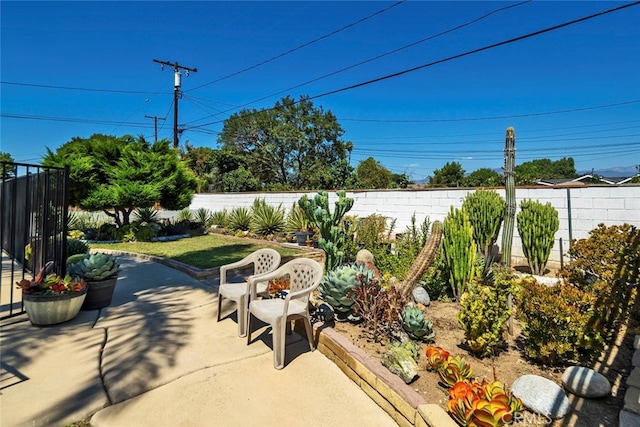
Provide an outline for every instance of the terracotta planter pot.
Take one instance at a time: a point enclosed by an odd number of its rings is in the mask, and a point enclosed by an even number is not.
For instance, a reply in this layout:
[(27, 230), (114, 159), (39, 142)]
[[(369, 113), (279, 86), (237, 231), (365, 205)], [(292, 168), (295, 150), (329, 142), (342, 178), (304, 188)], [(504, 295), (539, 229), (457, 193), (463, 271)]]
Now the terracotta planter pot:
[(87, 290), (86, 288), (81, 292), (58, 295), (33, 295), (23, 294), (23, 300), (25, 309), (32, 324), (39, 326), (53, 325), (71, 320), (76, 317), (87, 295)]
[(97, 310), (109, 306), (111, 302), (117, 279), (117, 276), (112, 278), (100, 281), (87, 281), (88, 290), (86, 299), (82, 305), (81, 310), (85, 311), (92, 310)]

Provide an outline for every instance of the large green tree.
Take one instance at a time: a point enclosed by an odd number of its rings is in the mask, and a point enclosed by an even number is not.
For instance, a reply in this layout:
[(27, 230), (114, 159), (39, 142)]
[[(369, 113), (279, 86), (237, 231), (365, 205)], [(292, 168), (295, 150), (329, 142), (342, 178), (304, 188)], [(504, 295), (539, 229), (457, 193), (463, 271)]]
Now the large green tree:
[[(13, 168), (8, 168), (4, 167), (6, 168), (1, 168), (0, 174), (2, 179), (10, 178), (14, 175)], [(15, 162), (14, 161), (14, 160), (10, 153), (6, 152), (0, 152), (0, 162), (11, 163)]]
[(537, 159), (515, 166), (515, 179), (517, 185), (535, 184), (541, 179), (567, 179), (577, 177), (574, 160), (573, 158), (569, 157), (553, 161), (547, 158)]
[(347, 150), (346, 144), (340, 139), (344, 132), (333, 113), (314, 106), (309, 97), (303, 96), (297, 101), (288, 96), (279, 101), (271, 108), (263, 110), (243, 110), (229, 117), (225, 122), (218, 141), (222, 148), (243, 156), (246, 161), (246, 169), (262, 183), (266, 189), (276, 188), (283, 189), (311, 189), (341, 186), (345, 181), (345, 167), (334, 167), (340, 164), (345, 165)]
[(504, 185), (504, 176), (490, 168), (481, 168), (472, 172), (468, 175), (463, 178), (462, 185), (470, 187), (487, 187), (500, 186)]
[(132, 211), (137, 208), (151, 207), (157, 202), (164, 208), (172, 210), (182, 209), (190, 204), (197, 182), (194, 174), (180, 158), (177, 150), (172, 148), (168, 139), (149, 144), (143, 137), (135, 138), (129, 135), (118, 137), (99, 134), (95, 134), (88, 138), (76, 137), (61, 146), (54, 152), (47, 148), (47, 153), (43, 160), (44, 166), (70, 166), (70, 204), (89, 210), (102, 210), (108, 215), (112, 217), (118, 226), (129, 224)]
[(378, 161), (376, 161), (372, 156), (359, 163), (356, 169), (356, 180), (358, 188), (371, 189), (385, 189), (390, 187), (392, 183), (393, 174)]
[(442, 187), (456, 187), (462, 184), (463, 178), (464, 180), (465, 171), (460, 163), (456, 162), (448, 162), (440, 169), (434, 170), (434, 174), (429, 183), (431, 186)]

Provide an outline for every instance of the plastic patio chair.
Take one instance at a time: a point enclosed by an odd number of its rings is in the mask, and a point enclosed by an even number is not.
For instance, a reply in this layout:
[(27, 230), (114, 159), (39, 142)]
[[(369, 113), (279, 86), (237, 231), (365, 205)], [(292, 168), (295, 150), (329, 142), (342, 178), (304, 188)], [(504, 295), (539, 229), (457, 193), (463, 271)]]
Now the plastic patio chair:
[[(248, 311), (247, 344), (251, 344), (251, 331), (252, 315), (271, 326), (274, 357), (274, 368), (279, 369), (284, 368), (286, 334), (290, 327), (290, 321), (297, 319), (303, 319), (311, 351), (315, 349), (313, 334), (309, 314), (309, 296), (320, 284), (323, 274), (323, 266), (315, 260), (306, 258), (299, 258), (288, 262), (272, 272), (258, 277), (249, 278), (248, 282), (251, 294)], [(290, 289), (285, 298), (259, 299), (254, 298), (257, 292), (259, 280), (269, 280), (288, 275), (290, 280)]]
[[(220, 284), (218, 292), (218, 306), (217, 321), (221, 320), (222, 297), (235, 301), (238, 321), (238, 335), (243, 338), (246, 334), (246, 329), (247, 307), (249, 299), (249, 287), (247, 282), (227, 282), (227, 271), (254, 264), (254, 275), (249, 277), (258, 277), (265, 273), (273, 272), (279, 265), (281, 260), (281, 255), (276, 250), (269, 248), (264, 248), (256, 251), (239, 261), (229, 264), (220, 267)], [(256, 290), (254, 298), (258, 295), (267, 295), (268, 280), (256, 280)]]

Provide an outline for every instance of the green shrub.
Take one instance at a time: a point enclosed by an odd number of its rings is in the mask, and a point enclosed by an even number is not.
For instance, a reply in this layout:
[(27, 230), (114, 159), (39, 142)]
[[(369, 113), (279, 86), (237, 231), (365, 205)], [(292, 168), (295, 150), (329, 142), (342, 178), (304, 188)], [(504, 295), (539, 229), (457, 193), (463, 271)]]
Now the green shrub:
[(525, 351), (528, 356), (543, 363), (552, 365), (565, 362), (569, 360), (577, 360), (583, 357), (589, 359), (598, 355), (604, 344), (601, 326), (593, 323), (595, 296), (570, 285), (547, 286), (537, 283), (533, 277), (529, 277), (520, 281), (520, 289), (517, 300), (517, 311), (519, 319), (523, 322), (523, 332), (526, 337), (525, 344)]
[(84, 239), (85, 235), (85, 234), (83, 231), (75, 229), (69, 231), (68, 236), (70, 238), (79, 240)]
[(115, 224), (111, 223), (103, 223), (99, 228), (96, 236), (96, 240), (113, 240), (117, 239), (118, 234), (118, 230)]
[(255, 231), (258, 235), (266, 236), (275, 234), (284, 230), (286, 225), (284, 208), (283, 209), (281, 204), (276, 207), (267, 204), (264, 199), (255, 199), (253, 205), (251, 212), (251, 229)]
[(118, 240), (122, 240), (124, 242), (132, 242), (136, 240), (136, 235), (135, 237), (136, 230), (136, 226), (133, 224), (129, 224), (121, 227), (117, 230), (117, 236), (116, 236)]
[(80, 240), (74, 239), (67, 239), (67, 257), (78, 254), (85, 254), (89, 252), (89, 246), (84, 242)]
[(465, 335), (466, 342), (471, 352), (480, 357), (485, 357), (495, 355), (500, 347), (504, 345), (503, 335), (504, 327), (511, 314), (508, 304), (508, 296), (511, 290), (511, 284), (514, 276), (506, 270), (500, 269), (489, 271), (491, 267), (486, 267), (484, 277), (479, 277), (469, 283), (467, 289), (462, 295), (460, 301), (460, 310), (457, 317)]
[(136, 241), (151, 241), (152, 238), (156, 237), (156, 231), (151, 227), (147, 225), (139, 225), (134, 231), (134, 236)]
[(559, 275), (570, 283), (583, 290), (593, 292), (597, 298), (595, 305), (595, 309), (598, 314), (598, 318), (608, 330), (614, 329), (617, 322), (627, 314), (632, 299), (633, 285), (638, 283), (640, 275), (640, 229), (629, 224), (606, 226), (600, 223), (597, 228), (591, 231), (588, 238), (573, 241), (568, 253), (571, 258), (571, 262), (565, 266)]
[(250, 210), (246, 208), (242, 207), (238, 207), (233, 209), (229, 215), (229, 227), (233, 232), (242, 231), (249, 231), (251, 227), (252, 218)]
[(427, 269), (420, 283), (427, 291), (431, 300), (446, 301), (450, 301), (448, 293), (449, 288), (448, 275), (444, 259), (443, 251), (439, 249), (433, 262)]

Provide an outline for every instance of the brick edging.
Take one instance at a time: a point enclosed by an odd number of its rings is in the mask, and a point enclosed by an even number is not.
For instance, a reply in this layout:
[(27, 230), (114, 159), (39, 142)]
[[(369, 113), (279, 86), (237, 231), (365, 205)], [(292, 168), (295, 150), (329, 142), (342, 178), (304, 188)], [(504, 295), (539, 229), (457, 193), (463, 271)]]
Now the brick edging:
[(452, 418), (437, 404), (430, 404), (420, 395), (396, 375), (392, 373), (378, 361), (356, 346), (329, 326), (320, 322), (313, 325), (315, 339), (317, 344), (317, 349), (333, 362), (357, 385), (394, 419), (401, 426), (432, 427), (458, 427)]

